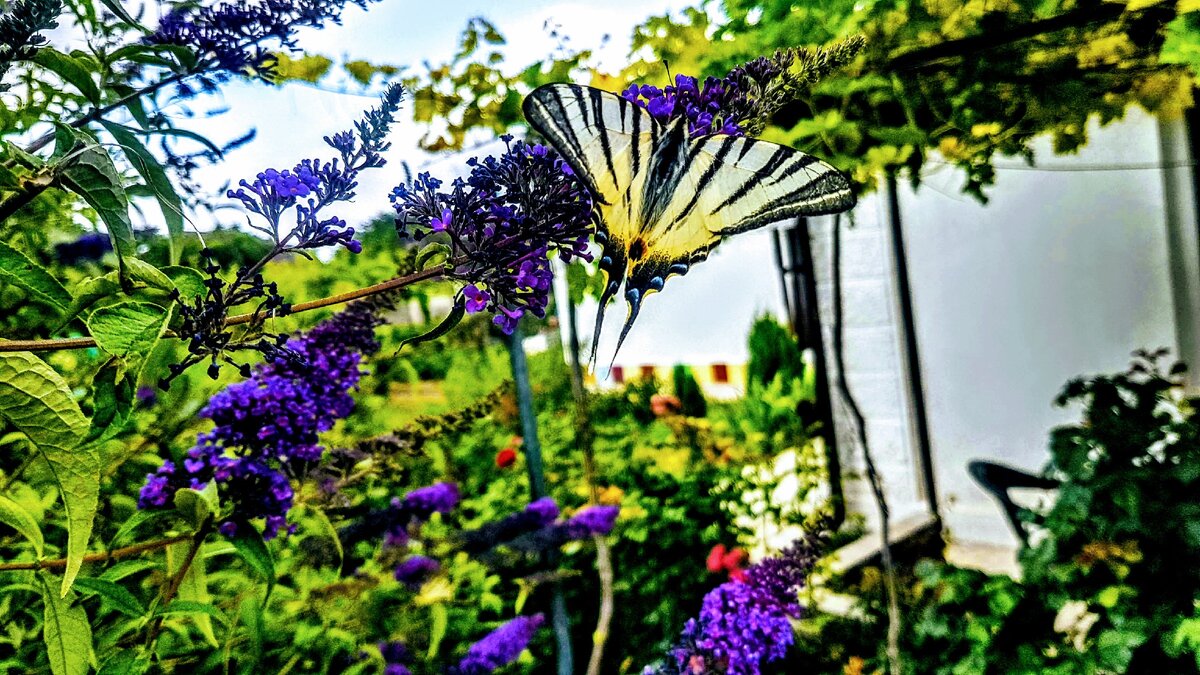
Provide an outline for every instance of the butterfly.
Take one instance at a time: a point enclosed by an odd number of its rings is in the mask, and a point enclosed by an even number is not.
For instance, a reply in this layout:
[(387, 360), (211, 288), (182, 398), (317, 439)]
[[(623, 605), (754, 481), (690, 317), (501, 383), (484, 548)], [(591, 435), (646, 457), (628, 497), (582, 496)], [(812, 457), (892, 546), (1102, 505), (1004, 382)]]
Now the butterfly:
[(837, 213), (851, 208), (856, 201), (847, 178), (835, 168), (808, 154), (773, 143), (728, 135), (710, 135), (691, 139), (683, 116), (664, 125), (635, 103), (605, 90), (571, 84), (548, 84), (533, 90), (522, 105), (528, 123), (550, 143), (594, 196), (602, 225), (594, 237), (602, 249), (599, 267), (607, 275), (595, 327), (591, 358), (594, 364), (605, 308), (623, 286), (629, 310), (616, 347), (620, 349), (647, 296), (661, 290), (669, 277), (681, 275), (705, 258), (724, 238), (792, 217)]

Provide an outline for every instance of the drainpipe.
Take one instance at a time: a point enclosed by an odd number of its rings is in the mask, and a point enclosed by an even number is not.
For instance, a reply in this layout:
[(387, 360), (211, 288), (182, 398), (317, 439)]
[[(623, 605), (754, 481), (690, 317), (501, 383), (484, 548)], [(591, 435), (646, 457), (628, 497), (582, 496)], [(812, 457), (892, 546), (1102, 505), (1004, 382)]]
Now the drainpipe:
[(921, 468), (922, 487), (932, 515), (940, 521), (941, 517), (936, 488), (926, 410), (921, 364), (918, 347), (900, 210), (896, 176), (890, 173), (887, 178), (887, 202), (897, 288), (899, 298), (905, 362), (909, 386), (909, 397), (912, 402), (911, 417), (914, 424)]

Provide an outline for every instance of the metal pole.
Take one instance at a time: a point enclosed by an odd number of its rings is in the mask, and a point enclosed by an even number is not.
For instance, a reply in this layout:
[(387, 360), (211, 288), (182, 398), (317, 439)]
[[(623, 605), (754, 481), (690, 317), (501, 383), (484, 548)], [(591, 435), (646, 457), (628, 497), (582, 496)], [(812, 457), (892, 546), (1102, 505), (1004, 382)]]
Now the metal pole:
[[(536, 414), (522, 334), (519, 323), (512, 335), (508, 337), (508, 345), (523, 438), (523, 444), (530, 484), (531, 497), (534, 501), (548, 495), (547, 490), (541, 448), (538, 435)], [(573, 660), (569, 620), (564, 596), (560, 583), (554, 582), (551, 604), (552, 626), (557, 641), (557, 675), (573, 675)], [(550, 563), (555, 563), (557, 556), (549, 557)]]

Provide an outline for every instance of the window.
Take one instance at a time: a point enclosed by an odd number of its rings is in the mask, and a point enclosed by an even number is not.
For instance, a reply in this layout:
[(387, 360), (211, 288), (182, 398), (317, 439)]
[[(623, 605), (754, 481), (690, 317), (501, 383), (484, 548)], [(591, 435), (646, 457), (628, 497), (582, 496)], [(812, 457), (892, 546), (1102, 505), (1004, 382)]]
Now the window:
[(728, 366), (725, 364), (712, 364), (712, 377), (715, 383), (724, 384), (729, 383), (729, 375)]

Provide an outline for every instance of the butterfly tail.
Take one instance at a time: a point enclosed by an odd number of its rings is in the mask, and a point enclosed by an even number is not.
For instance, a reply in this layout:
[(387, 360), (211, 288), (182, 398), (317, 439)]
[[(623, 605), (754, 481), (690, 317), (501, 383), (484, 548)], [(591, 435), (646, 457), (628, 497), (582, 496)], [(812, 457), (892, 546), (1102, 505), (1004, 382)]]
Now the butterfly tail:
[(592, 342), (589, 363), (593, 370), (595, 366), (605, 311), (625, 280), (627, 261), (624, 251), (619, 245), (613, 246), (609, 245), (606, 233), (597, 231), (596, 239), (605, 249), (598, 264), (599, 269), (604, 273), (606, 278), (604, 290), (600, 296)]

